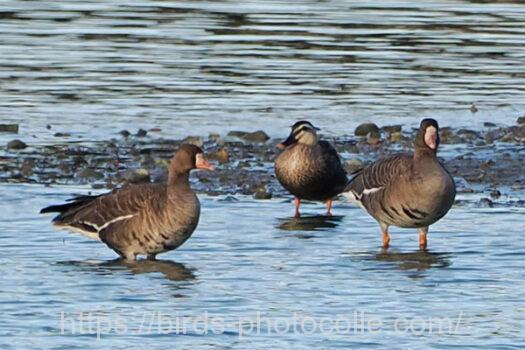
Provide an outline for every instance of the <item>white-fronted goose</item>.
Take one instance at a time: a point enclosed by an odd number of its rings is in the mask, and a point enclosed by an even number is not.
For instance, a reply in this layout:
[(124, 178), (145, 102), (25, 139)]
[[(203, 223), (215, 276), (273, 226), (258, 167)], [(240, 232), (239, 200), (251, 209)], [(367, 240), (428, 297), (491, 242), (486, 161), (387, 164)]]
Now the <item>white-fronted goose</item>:
[(456, 192), (453, 178), (438, 160), (436, 154), (440, 142), (438, 123), (433, 119), (423, 119), (415, 139), (415, 151), (413, 155), (404, 154), (392, 156), (378, 161), (356, 172), (356, 176), (349, 182), (343, 194), (352, 201), (356, 201), (372, 216), (379, 222), (383, 236), (383, 247), (388, 248), (390, 240), (388, 229), (389, 225), (407, 228), (419, 228), (419, 244), (421, 249), (426, 249), (428, 227), (444, 216), (449, 210), (453, 204)]
[(81, 196), (71, 199), (69, 203), (42, 208), (41, 213), (56, 212), (61, 213), (52, 220), (55, 226), (79, 232), (91, 238), (100, 240), (126, 260), (134, 260), (139, 255), (147, 255), (147, 259), (154, 260), (157, 254), (175, 249), (185, 242), (191, 235), (198, 224), (200, 213), (200, 202), (190, 187), (189, 174), (192, 169), (205, 169), (212, 170), (213, 166), (206, 160), (201, 149), (193, 145), (183, 144), (177, 151), (171, 161), (167, 183), (131, 185), (97, 196)]
[(301, 199), (326, 202), (327, 208), (327, 215), (331, 215), (332, 199), (344, 189), (348, 181), (346, 174), (336, 150), (326, 141), (319, 140), (315, 127), (309, 121), (299, 121), (293, 125), (290, 135), (284, 142), (280, 143), (278, 147), (285, 150), (277, 158), (275, 162), (275, 172), (278, 180), (285, 189), (295, 196), (295, 216), (299, 218)]

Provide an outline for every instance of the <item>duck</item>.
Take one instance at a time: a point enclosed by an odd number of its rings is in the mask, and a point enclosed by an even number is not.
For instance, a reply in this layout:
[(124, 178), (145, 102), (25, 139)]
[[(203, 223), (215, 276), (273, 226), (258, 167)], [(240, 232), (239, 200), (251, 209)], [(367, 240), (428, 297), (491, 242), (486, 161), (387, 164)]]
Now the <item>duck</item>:
[(148, 260), (155, 260), (157, 254), (173, 250), (182, 245), (192, 234), (198, 225), (200, 214), (200, 201), (190, 186), (189, 175), (193, 169), (213, 170), (214, 166), (207, 160), (201, 148), (190, 144), (182, 144), (175, 153), (170, 162), (167, 182), (159, 183), (131, 184), (101, 195), (85, 195), (72, 198), (65, 204), (53, 205), (43, 208), (40, 213), (60, 213), (51, 221), (56, 227), (80, 233), (90, 238), (101, 241), (118, 254), (120, 258), (126, 261), (135, 261), (139, 255), (145, 255)]
[(357, 203), (363, 208), (379, 223), (382, 234), (383, 248), (387, 249), (390, 243), (389, 226), (395, 226), (403, 228), (416, 228), (419, 233), (419, 247), (422, 251), (427, 249), (427, 235), (430, 226), (445, 216), (454, 203), (456, 192), (455, 183), (451, 175), (437, 158), (437, 153), (440, 142), (438, 122), (434, 119), (428, 118), (422, 120), (414, 141), (414, 152), (410, 154), (403, 154), (393, 155), (379, 160), (368, 166), (356, 171), (344, 190), (342, 194), (352, 202)]
[(347, 175), (337, 152), (329, 142), (320, 139), (317, 133), (320, 129), (308, 121), (302, 120), (295, 123), (291, 128), (291, 132), (286, 140), (276, 146), (283, 150), (275, 160), (275, 171), (276, 177), (281, 185), (294, 196), (295, 210), (295, 217), (300, 217), (301, 200), (320, 201), (325, 202), (327, 208), (326, 215), (331, 217), (332, 213), (333, 198), (343, 191), (348, 181)]

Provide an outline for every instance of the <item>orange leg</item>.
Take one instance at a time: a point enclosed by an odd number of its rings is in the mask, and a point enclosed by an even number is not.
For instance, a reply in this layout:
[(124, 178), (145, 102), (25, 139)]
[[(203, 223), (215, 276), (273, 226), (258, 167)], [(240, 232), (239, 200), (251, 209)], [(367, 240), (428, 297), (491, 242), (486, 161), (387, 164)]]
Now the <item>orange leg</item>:
[(327, 216), (332, 216), (331, 210), (332, 208), (333, 203), (333, 199), (330, 199), (326, 201), (327, 210), (326, 215)]
[(382, 234), (383, 247), (384, 249), (388, 249), (389, 248), (390, 238), (388, 231), (388, 225), (383, 223), (380, 223)]
[(300, 211), (301, 199), (295, 197), (294, 201), (295, 205), (295, 217), (298, 218), (301, 216)]
[(423, 227), (425, 228), (421, 228), (417, 231), (419, 231), (419, 246), (420, 250), (426, 250), (427, 248), (427, 239), (428, 227)]

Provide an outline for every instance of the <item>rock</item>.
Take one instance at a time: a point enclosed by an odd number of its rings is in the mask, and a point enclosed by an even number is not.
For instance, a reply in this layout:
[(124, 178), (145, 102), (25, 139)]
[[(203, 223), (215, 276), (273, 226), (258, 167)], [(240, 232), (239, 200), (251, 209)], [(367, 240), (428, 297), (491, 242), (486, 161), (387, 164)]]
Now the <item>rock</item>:
[(182, 140), (182, 143), (186, 143), (194, 145), (198, 147), (202, 147), (204, 144), (202, 137), (196, 136), (188, 136)]
[(492, 200), (488, 198), (481, 198), (479, 201), (479, 206), (482, 207), (490, 207), (490, 208), (494, 207), (494, 204)]
[(147, 131), (141, 128), (137, 131), (137, 132), (135, 136), (138, 137), (143, 137), (147, 136)]
[(208, 140), (214, 142), (218, 142), (222, 139), (221, 138), (220, 134), (216, 133), (210, 133), (208, 137)]
[(252, 133), (247, 133), (241, 137), (243, 139), (250, 142), (263, 143), (265, 143), (268, 139), (269, 141), (269, 137), (264, 131), (260, 130), (259, 131), (251, 132)]
[(95, 170), (91, 168), (86, 168), (82, 170), (78, 175), (80, 178), (89, 179), (100, 179), (104, 178), (104, 174)]
[(373, 123), (364, 123), (362, 124), (361, 124), (355, 129), (354, 134), (357, 136), (365, 136), (369, 134), (370, 132), (374, 132), (379, 133), (380, 131), (377, 125)]
[(161, 132), (162, 130), (162, 129), (158, 127), (153, 127), (155, 128), (151, 128), (147, 131), (152, 132)]
[(457, 134), (462, 136), (464, 139), (471, 140), (478, 138), (478, 133), (475, 131), (467, 129), (459, 129), (457, 132)]
[(480, 168), (481, 170), (485, 170), (485, 171), (489, 169), (490, 168), (495, 165), (495, 162), (492, 160), (488, 160), (482, 163), (481, 162)]
[(473, 114), (474, 113), (478, 112), (478, 108), (474, 105), (476, 104), (472, 104), (470, 108), (470, 110)]
[(72, 135), (68, 133), (58, 132), (53, 135), (56, 137), (69, 137)]
[(0, 132), (18, 133), (19, 129), (19, 125), (17, 124), (0, 124)]
[(492, 198), (496, 199), (499, 198), (501, 196), (501, 192), (499, 190), (495, 189), (490, 192), (491, 199)]
[(393, 142), (400, 142), (404, 140), (404, 137), (402, 133), (400, 132), (395, 132), (391, 134), (390, 135), (390, 141)]
[(146, 169), (131, 169), (126, 172), (125, 176), (124, 176), (127, 182), (132, 183), (145, 183), (150, 182), (150, 175), (148, 170)]
[(243, 136), (247, 134), (247, 132), (239, 131), (234, 131), (236, 130), (228, 132), (227, 136), (242, 138)]
[(502, 142), (513, 142), (514, 140), (514, 136), (512, 132), (510, 132), (506, 134), (500, 139)]
[(525, 124), (525, 116), (520, 116), (522, 117), (518, 117), (517, 120), (517, 124)]
[(126, 138), (130, 136), (131, 133), (127, 130), (122, 130), (118, 133), (121, 135)]
[(401, 132), (402, 130), (402, 125), (392, 125), (388, 126), (385, 126), (381, 127), (381, 130), (387, 132), (391, 134), (394, 133)]
[(483, 123), (484, 127), (490, 127), (490, 128), (498, 126), (494, 123), (490, 122), (485, 122)]
[(223, 147), (217, 151), (209, 154), (209, 158), (212, 159), (218, 160), (221, 164), (224, 164), (229, 162), (229, 154), (228, 149)]
[(272, 194), (268, 191), (267, 190), (265, 186), (264, 185), (259, 187), (255, 190), (255, 192), (253, 196), (254, 199), (262, 200), (266, 199), (270, 199), (272, 198)]
[(47, 123), (46, 128), (47, 130), (51, 130), (52, 129), (52, 125), (48, 124)]
[(376, 132), (372, 131), (367, 134), (366, 139), (367, 143), (371, 145), (376, 145), (380, 143), (381, 141), (381, 137), (379, 132)]
[(357, 159), (351, 159), (347, 161), (346, 162), (344, 165), (345, 170), (350, 174), (360, 169), (364, 166), (363, 162)]
[(18, 139), (16, 139), (9, 142), (8, 141), (7, 147), (8, 149), (12, 149), (17, 150), (24, 149), (28, 147), (26, 143)]

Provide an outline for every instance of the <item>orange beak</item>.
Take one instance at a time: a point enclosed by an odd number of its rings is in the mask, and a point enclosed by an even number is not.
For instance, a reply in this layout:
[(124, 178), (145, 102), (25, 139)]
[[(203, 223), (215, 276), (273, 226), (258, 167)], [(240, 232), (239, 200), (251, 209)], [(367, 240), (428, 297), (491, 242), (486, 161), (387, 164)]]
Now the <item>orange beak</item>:
[(210, 170), (214, 170), (214, 166), (205, 158), (203, 154), (197, 154), (196, 157), (196, 165), (195, 165), (197, 169)]

